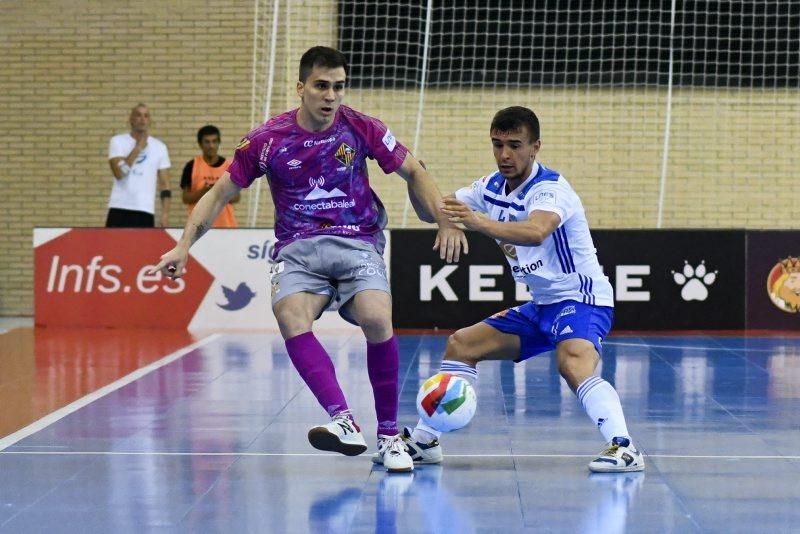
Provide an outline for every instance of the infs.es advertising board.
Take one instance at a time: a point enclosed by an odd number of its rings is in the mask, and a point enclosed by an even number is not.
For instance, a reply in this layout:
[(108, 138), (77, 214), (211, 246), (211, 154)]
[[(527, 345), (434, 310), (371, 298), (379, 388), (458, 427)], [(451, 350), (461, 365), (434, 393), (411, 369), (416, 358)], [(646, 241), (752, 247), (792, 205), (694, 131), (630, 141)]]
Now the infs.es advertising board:
[[(616, 314), (615, 329), (673, 330), (740, 329), (745, 327), (745, 231), (595, 231), (593, 235), (601, 264), (614, 289)], [(445, 264), (430, 247), (436, 232), (392, 231), (393, 253), (391, 264), (391, 277), (394, 294), (394, 322), (399, 328), (458, 328), (471, 324), (503, 309), (521, 304), (529, 299), (526, 288), (514, 282), (502, 252), (494, 241), (480, 234), (469, 232), (470, 253), (457, 264)]]
[[(270, 254), (275, 242), (274, 231), (262, 229), (211, 230), (192, 247), (185, 275), (176, 280), (148, 272), (158, 261), (161, 254), (174, 247), (182, 232), (176, 229), (38, 229), (34, 230), (35, 292), (35, 323), (44, 326), (136, 327), (207, 329), (277, 329), (277, 323), (271, 310), (271, 287), (269, 282)], [(319, 328), (337, 330), (355, 328), (333, 312), (326, 312), (315, 325)]]
[[(213, 329), (277, 329), (277, 324), (271, 311), (270, 254), (275, 242), (274, 231), (264, 229), (212, 230), (193, 246), (186, 274), (179, 281), (148, 273), (163, 252), (173, 247), (182, 230), (72, 229), (35, 229), (34, 234), (35, 256), (35, 315), (36, 325)], [(714, 330), (743, 329), (798, 330), (800, 326), (800, 231), (653, 230), (600, 230), (592, 232), (600, 262), (614, 289), (616, 330)], [(469, 231), (470, 252), (456, 264), (446, 264), (432, 248), (435, 230), (396, 230), (388, 232), (385, 256), (393, 292), (395, 326), (399, 328), (454, 329), (469, 325), (497, 312), (529, 301), (528, 288), (513, 281), (503, 252), (492, 239)], [(340, 330), (354, 328), (333, 312), (326, 312), (314, 326), (318, 329)]]

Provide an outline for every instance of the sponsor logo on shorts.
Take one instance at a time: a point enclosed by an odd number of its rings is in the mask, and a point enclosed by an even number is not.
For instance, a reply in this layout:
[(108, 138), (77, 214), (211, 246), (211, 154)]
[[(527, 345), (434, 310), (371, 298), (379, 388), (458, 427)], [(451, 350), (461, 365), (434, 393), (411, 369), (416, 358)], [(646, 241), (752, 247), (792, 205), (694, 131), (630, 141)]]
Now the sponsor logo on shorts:
[(287, 162), (287, 166), (292, 170), (294, 170), (299, 169), (302, 165), (302, 161), (295, 159), (293, 159)]
[(353, 268), (352, 275), (355, 277), (367, 277), (378, 276), (384, 279), (387, 278), (384, 264), (381, 262), (362, 260), (357, 266)]
[(270, 268), (270, 276), (273, 277), (278, 274), (279, 274), (284, 271), (285, 267), (285, 263), (284, 261), (280, 261), (272, 264)]
[(576, 313), (576, 309), (574, 305), (570, 305), (563, 308), (556, 317), (556, 319), (558, 319), (564, 316), (574, 314)]
[(505, 309), (492, 315), (491, 318), (495, 319), (497, 318), (501, 318), (506, 316), (510, 310), (511, 309)]

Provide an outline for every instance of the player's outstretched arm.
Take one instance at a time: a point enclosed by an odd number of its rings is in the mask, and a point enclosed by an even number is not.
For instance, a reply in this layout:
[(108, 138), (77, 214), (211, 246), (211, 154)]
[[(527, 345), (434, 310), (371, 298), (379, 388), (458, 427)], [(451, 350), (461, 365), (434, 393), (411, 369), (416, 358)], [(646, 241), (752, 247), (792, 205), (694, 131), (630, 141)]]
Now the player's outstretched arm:
[(183, 273), (188, 257), (189, 248), (210, 228), (220, 212), (233, 196), (240, 193), (241, 188), (230, 180), (230, 175), (226, 172), (200, 200), (192, 211), (180, 239), (175, 247), (161, 256), (160, 261), (150, 272), (151, 274), (159, 271), (172, 278), (179, 278)]
[(462, 250), (466, 255), (469, 251), (467, 239), (463, 231), (450, 222), (440, 209), (442, 205), (442, 196), (436, 184), (418, 160), (409, 153), (406, 156), (402, 165), (396, 172), (407, 181), (409, 198), (420, 219), (426, 222), (434, 222), (440, 227), (433, 248), (440, 250), (440, 258), (445, 260), (449, 263), (458, 261)]
[(542, 210), (535, 210), (530, 213), (528, 219), (523, 221), (495, 221), (472, 210), (467, 204), (452, 197), (444, 197), (442, 213), (447, 216), (450, 222), (463, 224), (467, 228), (480, 232), (488, 236), (506, 243), (523, 246), (539, 246), (545, 238), (557, 229), (561, 221), (559, 215), (553, 212)]

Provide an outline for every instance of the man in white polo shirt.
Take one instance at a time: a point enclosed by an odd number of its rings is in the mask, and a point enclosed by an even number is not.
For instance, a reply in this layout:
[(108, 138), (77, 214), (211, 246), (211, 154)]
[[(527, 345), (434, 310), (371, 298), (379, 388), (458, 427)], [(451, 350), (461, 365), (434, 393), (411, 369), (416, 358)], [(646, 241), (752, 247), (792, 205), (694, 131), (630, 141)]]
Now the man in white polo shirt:
[(157, 183), (161, 202), (159, 226), (167, 227), (170, 200), (171, 196), (168, 170), (171, 165), (166, 145), (162, 141), (148, 135), (151, 122), (149, 108), (141, 103), (132, 108), (129, 121), (131, 128), (130, 133), (119, 134), (111, 138), (109, 145), (109, 163), (114, 177), (114, 181), (110, 198), (106, 227), (153, 227), (155, 222), (155, 196)]

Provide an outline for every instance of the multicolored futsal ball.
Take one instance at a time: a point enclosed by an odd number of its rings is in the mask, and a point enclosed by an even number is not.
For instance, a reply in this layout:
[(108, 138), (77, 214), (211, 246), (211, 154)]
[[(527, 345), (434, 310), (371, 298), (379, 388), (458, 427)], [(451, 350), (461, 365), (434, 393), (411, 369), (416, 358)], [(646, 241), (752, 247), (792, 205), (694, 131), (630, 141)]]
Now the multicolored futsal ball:
[(425, 381), (418, 392), (417, 399), (417, 409), (422, 420), (431, 427), (441, 432), (450, 432), (464, 427), (471, 421), (477, 406), (477, 399), (474, 389), (467, 380), (455, 375), (444, 373), (438, 373)]

